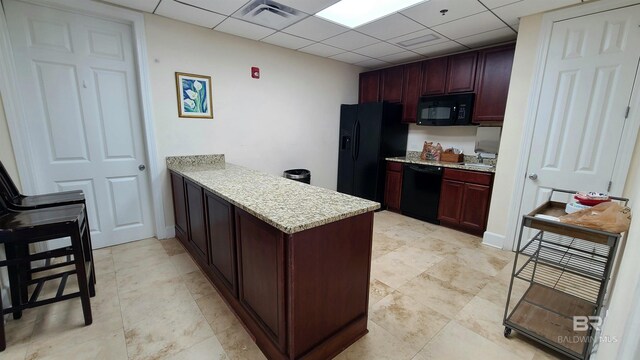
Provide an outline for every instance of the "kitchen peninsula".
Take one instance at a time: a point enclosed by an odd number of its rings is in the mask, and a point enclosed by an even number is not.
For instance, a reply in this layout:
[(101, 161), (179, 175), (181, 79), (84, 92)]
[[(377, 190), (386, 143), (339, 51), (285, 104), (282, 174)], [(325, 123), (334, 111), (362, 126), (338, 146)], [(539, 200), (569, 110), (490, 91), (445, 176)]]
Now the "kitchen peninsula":
[(380, 207), (378, 203), (225, 163), (224, 155), (168, 156), (167, 165), (170, 172), (173, 194), (176, 235), (252, 335), (263, 353), (270, 359), (324, 359), (333, 357), (366, 333), (373, 224), (373, 211)]

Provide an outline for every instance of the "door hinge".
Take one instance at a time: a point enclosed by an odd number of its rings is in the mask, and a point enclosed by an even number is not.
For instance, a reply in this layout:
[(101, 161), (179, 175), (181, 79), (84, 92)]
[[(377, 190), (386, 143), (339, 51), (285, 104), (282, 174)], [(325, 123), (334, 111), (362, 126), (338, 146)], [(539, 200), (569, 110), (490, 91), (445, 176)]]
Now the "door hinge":
[(629, 105), (626, 109), (625, 118), (626, 119), (628, 118), (630, 111), (630, 107)]
[(610, 192), (612, 187), (612, 181), (609, 181), (608, 188), (607, 187), (607, 192)]

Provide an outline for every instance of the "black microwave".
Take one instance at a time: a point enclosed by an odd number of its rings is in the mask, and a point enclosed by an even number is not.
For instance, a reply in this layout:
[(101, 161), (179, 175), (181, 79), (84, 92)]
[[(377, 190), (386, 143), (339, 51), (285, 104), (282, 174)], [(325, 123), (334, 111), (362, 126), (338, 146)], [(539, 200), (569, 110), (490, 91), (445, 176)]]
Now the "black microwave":
[(474, 99), (474, 93), (465, 93), (461, 94), (438, 96), (433, 96), (421, 97), (418, 104), (417, 125), (434, 126), (445, 126), (470, 125)]

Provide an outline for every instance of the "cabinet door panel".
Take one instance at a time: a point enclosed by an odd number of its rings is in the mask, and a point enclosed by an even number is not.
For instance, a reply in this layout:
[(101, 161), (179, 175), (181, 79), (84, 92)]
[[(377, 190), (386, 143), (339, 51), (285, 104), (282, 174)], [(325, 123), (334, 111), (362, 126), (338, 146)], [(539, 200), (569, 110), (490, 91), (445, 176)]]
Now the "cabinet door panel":
[(171, 172), (171, 177), (172, 191), (174, 210), (176, 233), (176, 235), (180, 241), (186, 244), (188, 240), (187, 208), (186, 207), (184, 182), (183, 177), (175, 173)]
[(207, 225), (210, 249), (210, 266), (215, 273), (236, 297), (237, 296), (236, 267), (236, 257), (234, 219), (233, 207), (230, 203), (205, 190), (207, 213)]
[(404, 72), (402, 65), (382, 70), (382, 95), (381, 100), (393, 103), (398, 103), (402, 102), (403, 78), (403, 70)]
[(416, 123), (417, 111), (418, 100), (420, 96), (422, 75), (421, 72), (421, 63), (412, 63), (404, 66), (402, 101), (403, 107), (403, 115), (402, 122), (407, 123)]
[(479, 123), (484, 121), (499, 122), (504, 120), (505, 111), (514, 56), (515, 45), (488, 49), (480, 51), (477, 78), (476, 95), (473, 116), (473, 121)]
[(188, 211), (189, 235), (189, 243), (196, 252), (207, 265), (208, 263), (208, 251), (206, 229), (204, 212), (203, 191), (200, 186), (190, 181), (186, 180), (185, 185), (187, 197)]
[(449, 62), (447, 76), (447, 93), (470, 92), (474, 90), (477, 59), (477, 52), (470, 52), (451, 56), (449, 58)]
[(385, 196), (385, 202), (389, 210), (400, 211), (400, 204), (402, 185), (402, 172), (394, 171), (386, 171)]
[(464, 192), (464, 184), (463, 182), (448, 180), (444, 179), (442, 183), (439, 206), (438, 215), (438, 220), (459, 224)]
[(465, 183), (464, 186), (464, 198), (460, 220), (460, 224), (470, 230), (481, 231), (485, 229), (488, 213), (490, 199), (491, 189), (489, 186)]
[(380, 97), (380, 84), (381, 80), (379, 71), (373, 71), (360, 74), (359, 93), (359, 103), (375, 102), (379, 101)]
[(422, 62), (422, 88), (421, 95), (424, 96), (444, 94), (446, 89), (446, 80), (448, 64), (448, 57), (441, 57)]
[(236, 227), (238, 255), (239, 300), (244, 308), (252, 315), (275, 344), (284, 349), (286, 337), (285, 330), (284, 257), (284, 247), (283, 234), (279, 231), (249, 214), (236, 208)]

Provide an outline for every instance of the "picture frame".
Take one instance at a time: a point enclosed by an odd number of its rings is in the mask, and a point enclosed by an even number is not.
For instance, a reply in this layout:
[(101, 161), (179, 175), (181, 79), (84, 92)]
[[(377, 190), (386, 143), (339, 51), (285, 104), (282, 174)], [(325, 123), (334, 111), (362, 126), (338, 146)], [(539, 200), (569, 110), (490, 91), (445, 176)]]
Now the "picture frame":
[(190, 118), (213, 119), (213, 115), (211, 89), (211, 77), (209, 76), (179, 72), (175, 72), (177, 94), (178, 116), (182, 118)]

